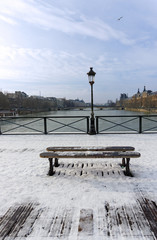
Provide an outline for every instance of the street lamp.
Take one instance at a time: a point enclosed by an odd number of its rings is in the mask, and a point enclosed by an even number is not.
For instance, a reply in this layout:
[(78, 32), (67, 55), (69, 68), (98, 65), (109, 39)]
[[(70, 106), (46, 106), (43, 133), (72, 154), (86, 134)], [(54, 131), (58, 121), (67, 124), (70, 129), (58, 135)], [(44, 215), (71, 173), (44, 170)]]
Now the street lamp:
[(89, 134), (93, 135), (96, 134), (95, 127), (94, 111), (93, 110), (93, 86), (96, 73), (94, 72), (92, 67), (91, 67), (89, 72), (87, 73), (89, 82), (91, 86), (91, 112), (90, 125), (90, 129)]

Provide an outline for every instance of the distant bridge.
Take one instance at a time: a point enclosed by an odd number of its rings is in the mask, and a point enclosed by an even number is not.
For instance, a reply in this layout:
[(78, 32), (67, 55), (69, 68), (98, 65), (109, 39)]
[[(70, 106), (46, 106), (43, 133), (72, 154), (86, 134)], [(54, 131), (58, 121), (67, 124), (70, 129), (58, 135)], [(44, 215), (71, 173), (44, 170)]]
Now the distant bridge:
[[(116, 106), (107, 106), (95, 105), (94, 108), (94, 110), (101, 110), (106, 109), (121, 110), (121, 108)], [(75, 110), (73, 109), (82, 110), (91, 109), (91, 106), (78, 106), (74, 107), (67, 107), (59, 110)]]

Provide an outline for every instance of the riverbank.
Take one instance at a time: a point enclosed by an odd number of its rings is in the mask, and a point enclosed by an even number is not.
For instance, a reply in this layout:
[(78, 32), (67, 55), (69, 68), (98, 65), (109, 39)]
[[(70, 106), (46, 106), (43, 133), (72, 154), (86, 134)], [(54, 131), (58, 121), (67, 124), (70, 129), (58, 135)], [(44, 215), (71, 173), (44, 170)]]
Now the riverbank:
[(136, 108), (126, 108), (123, 110), (127, 111), (138, 112), (142, 113), (146, 113), (150, 114), (153, 113), (157, 113), (157, 109), (150, 109)]
[[(149, 204), (157, 205), (157, 176), (156, 151), (157, 139), (155, 134), (146, 134), (94, 135), (96, 136), (61, 134), (63, 135), (17, 136), (5, 136), (1, 135), (0, 140), (1, 147), (0, 164), (1, 173), (0, 178), (0, 214), (1, 224), (3, 219), (9, 221), (12, 225), (11, 214), (17, 213), (22, 222), (10, 231), (9, 239), (22, 239), (31, 240), (35, 239), (42, 240), (56, 239), (73, 240), (92, 240), (113, 239), (121, 240), (128, 239), (155, 239), (153, 231), (142, 209), (144, 205), (143, 199), (147, 199), (147, 211)], [(117, 146), (125, 145), (132, 146), (141, 153), (140, 159), (131, 159), (131, 170), (134, 177), (128, 177), (124, 176), (123, 171), (119, 165), (120, 161), (112, 159), (98, 160), (65, 159), (60, 161), (61, 165), (56, 171), (55, 175), (51, 177), (47, 175), (48, 171), (48, 160), (39, 158), (39, 154), (44, 151), (49, 146)]]

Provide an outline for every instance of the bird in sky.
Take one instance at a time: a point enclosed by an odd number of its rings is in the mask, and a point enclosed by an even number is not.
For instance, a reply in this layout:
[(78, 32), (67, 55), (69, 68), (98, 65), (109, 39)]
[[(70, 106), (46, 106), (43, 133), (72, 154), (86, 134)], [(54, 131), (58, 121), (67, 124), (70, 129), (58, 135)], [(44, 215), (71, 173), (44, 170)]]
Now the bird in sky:
[(121, 17), (116, 20), (120, 20), (119, 21), (124, 17), (122, 15)]

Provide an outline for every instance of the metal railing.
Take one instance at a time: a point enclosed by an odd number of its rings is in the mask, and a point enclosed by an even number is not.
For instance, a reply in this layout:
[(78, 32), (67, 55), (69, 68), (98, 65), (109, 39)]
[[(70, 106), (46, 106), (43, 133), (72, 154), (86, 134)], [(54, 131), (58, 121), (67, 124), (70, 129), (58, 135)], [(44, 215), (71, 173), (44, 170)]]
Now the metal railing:
[(120, 115), (118, 116), (96, 116), (96, 130), (97, 134), (100, 133), (157, 133), (157, 115)]
[(0, 127), (1, 125), (0, 132), (2, 134), (41, 134), (62, 133), (88, 133), (89, 131), (89, 116), (48, 116), (44, 117), (1, 117), (0, 120)]
[[(89, 122), (90, 116), (48, 116), (44, 117), (0, 117), (0, 134), (45, 134), (66, 133), (82, 133), (86, 134), (89, 133)], [(112, 115), (108, 116), (96, 116), (96, 134), (105, 133), (157, 133), (157, 115), (117, 115), (115, 116)]]

